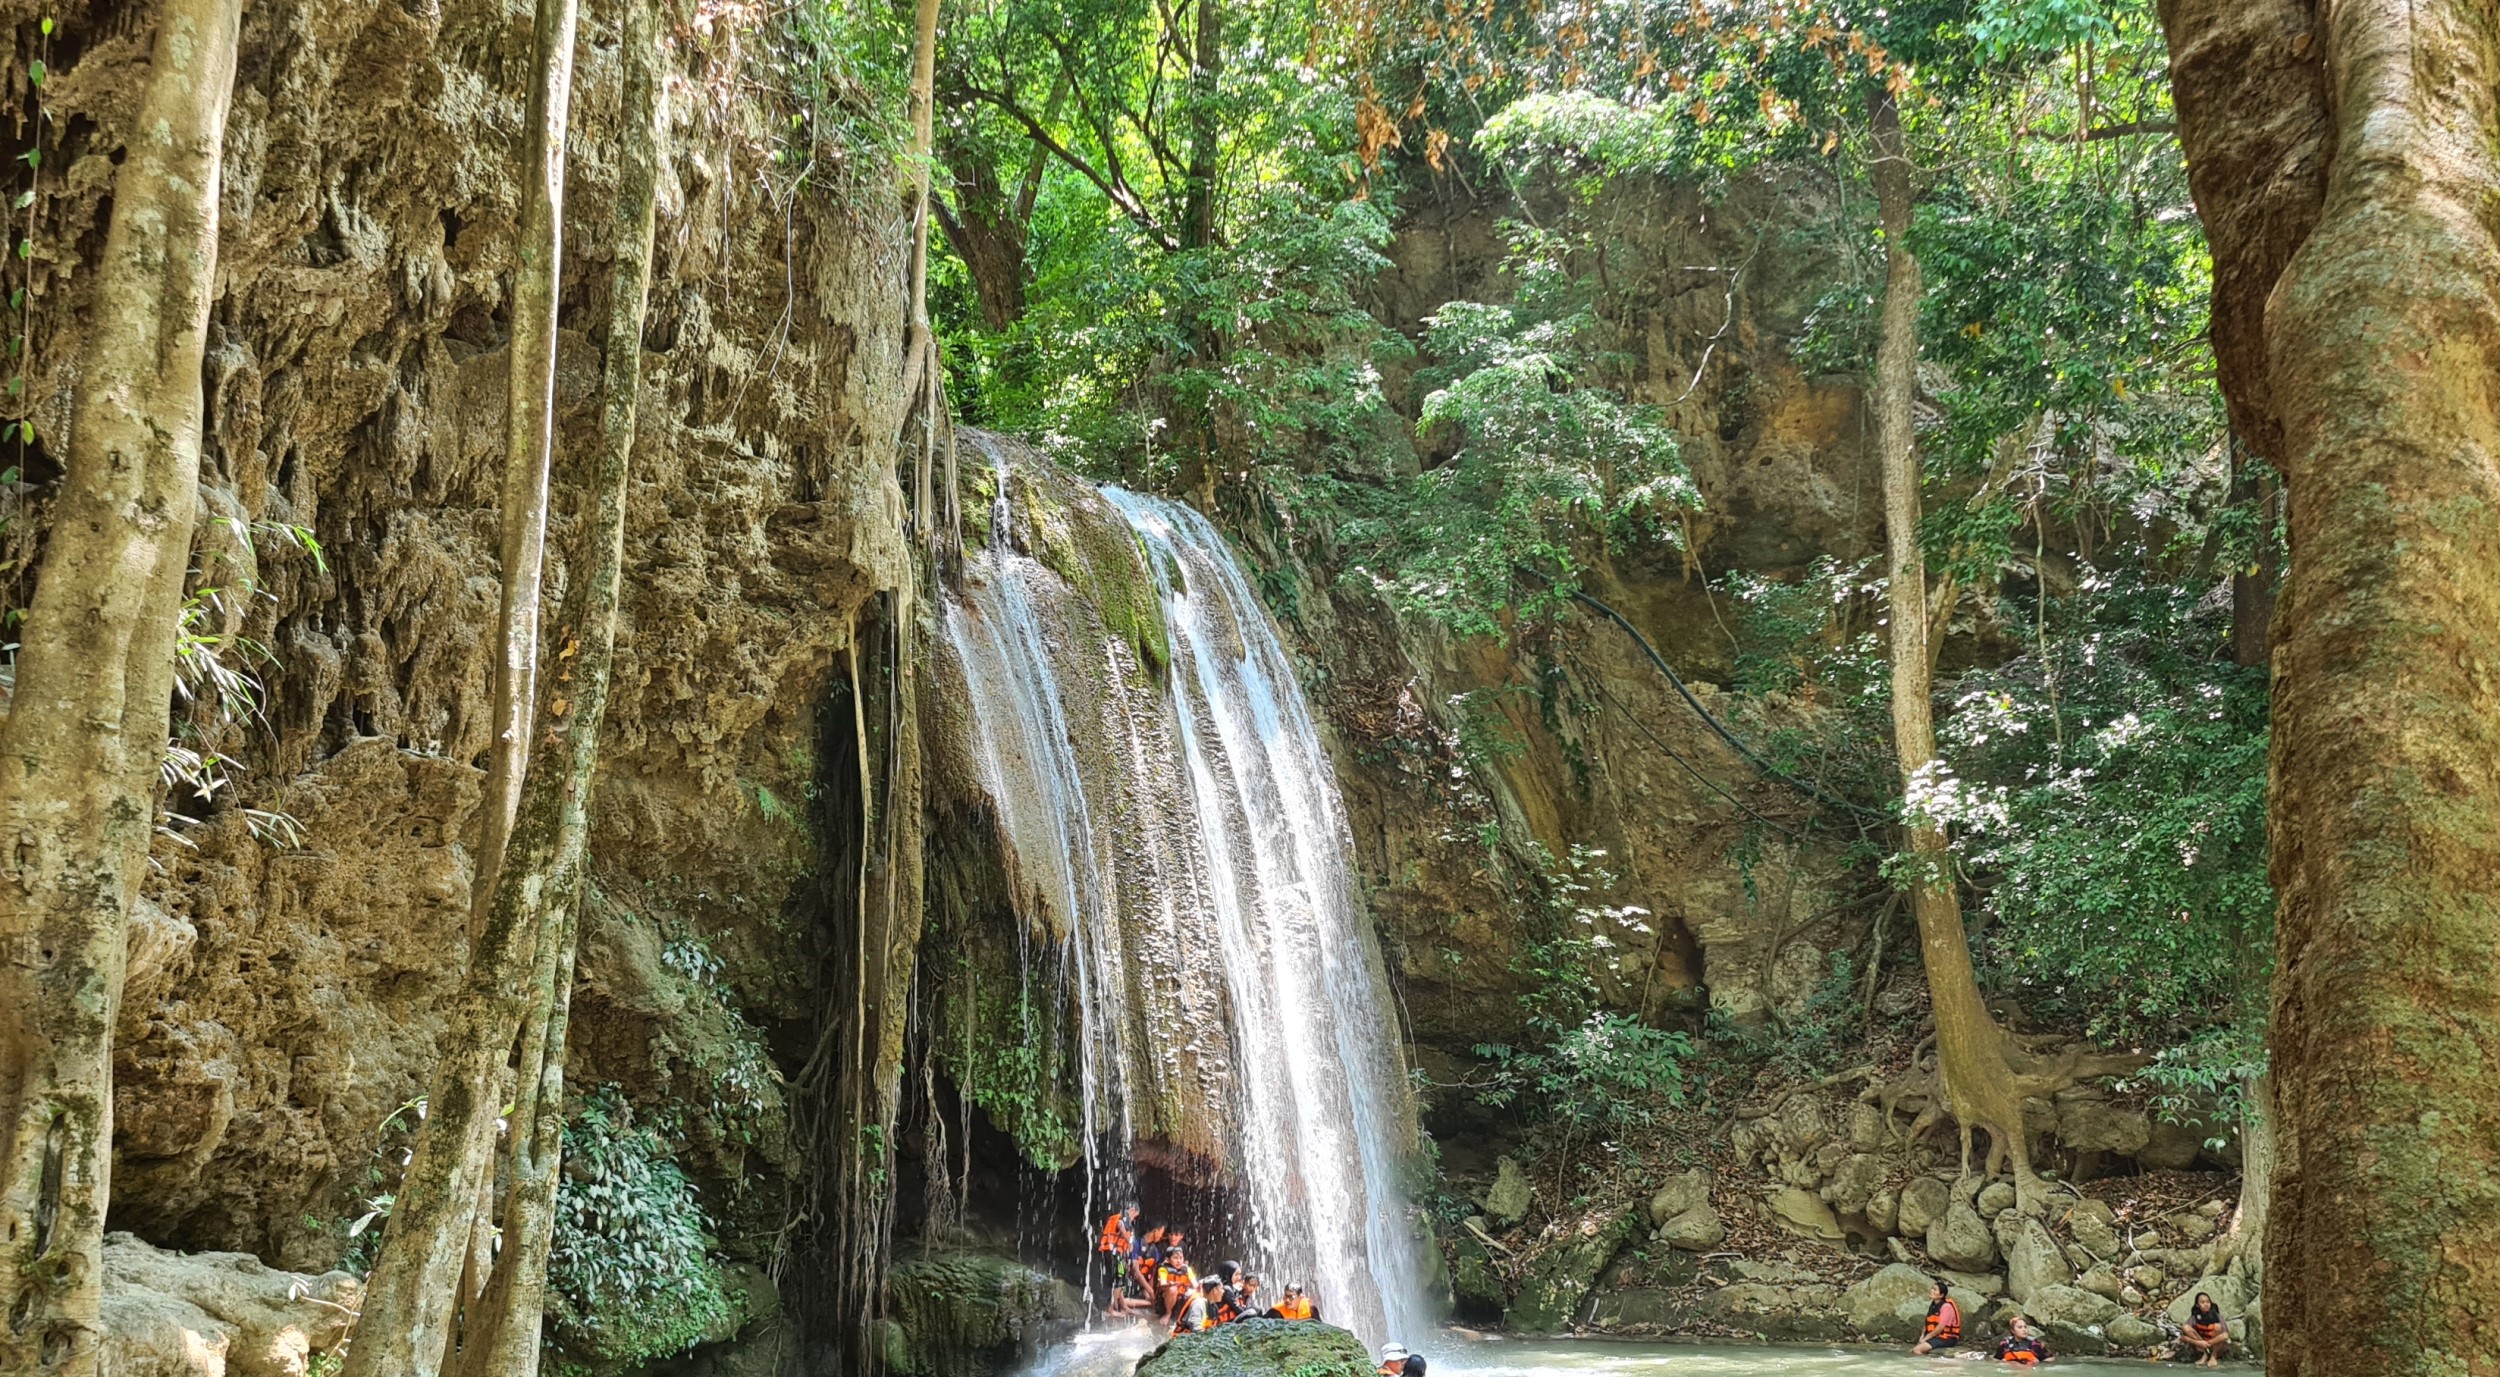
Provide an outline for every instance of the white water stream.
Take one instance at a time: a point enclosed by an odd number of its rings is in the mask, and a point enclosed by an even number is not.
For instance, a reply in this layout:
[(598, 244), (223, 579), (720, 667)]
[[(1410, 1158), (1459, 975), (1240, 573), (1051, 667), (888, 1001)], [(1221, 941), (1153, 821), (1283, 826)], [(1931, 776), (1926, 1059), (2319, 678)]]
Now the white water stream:
[(962, 594), (945, 608), (945, 634), (966, 678), (979, 770), (999, 816), (1010, 883), (1072, 968), (1090, 1217), (1098, 1218), (1129, 1191), (1129, 1159), (1142, 1148), (1204, 1164), (1235, 1205), (1220, 1234), (1253, 1273), (1310, 1287), (1324, 1315), (1375, 1342), (1424, 1330), (1419, 1246), (1398, 1179), (1415, 1131), (1393, 1007), (1348, 865), (1349, 834), (1324, 746), (1276, 632), (1225, 540), (1201, 514), (1173, 502), (1109, 489), (1096, 520), (1127, 520), (1152, 570), (1171, 658), (1159, 678), (1058, 574), (1023, 549), (1005, 456), (993, 448), (1000, 494), (988, 547), (969, 556)]

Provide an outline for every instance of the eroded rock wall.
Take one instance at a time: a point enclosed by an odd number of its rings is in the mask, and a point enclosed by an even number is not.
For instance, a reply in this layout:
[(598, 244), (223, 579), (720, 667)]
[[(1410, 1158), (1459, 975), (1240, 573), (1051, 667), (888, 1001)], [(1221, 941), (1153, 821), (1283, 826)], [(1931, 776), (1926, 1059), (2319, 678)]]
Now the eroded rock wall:
[[(176, 792), (184, 819), (159, 846), (121, 1022), (113, 1224), (167, 1246), (248, 1250), (282, 1267), (319, 1271), (338, 1261), (397, 1108), (424, 1092), (463, 957), (496, 590), (508, 303), (532, 11), (508, 0), (316, 0), (248, 8), (227, 150), (197, 588), (219, 590), (196, 628), (225, 660), (265, 685), (258, 708), (229, 726), (195, 710), (196, 744), (232, 758), (233, 782), (207, 802)], [(595, 821), (573, 1073), (680, 1104), (731, 1249), (769, 1225), (792, 1159), (768, 1038), (813, 1017), (812, 830), (819, 707), (864, 606), (912, 579), (896, 484), (903, 217), (870, 151), (799, 140), (750, 12), (668, 15), (674, 150), (663, 169), (616, 687)], [(153, 31), (150, 8), (52, 8), (45, 158), (34, 277), (32, 532), (64, 433), (86, 326), (87, 280)], [(596, 390), (613, 228), (618, 6), (592, 0), (581, 25), (570, 152), (550, 596), (560, 590), (596, 438)], [(21, 63), (39, 43), (32, 8), (11, 7)]]

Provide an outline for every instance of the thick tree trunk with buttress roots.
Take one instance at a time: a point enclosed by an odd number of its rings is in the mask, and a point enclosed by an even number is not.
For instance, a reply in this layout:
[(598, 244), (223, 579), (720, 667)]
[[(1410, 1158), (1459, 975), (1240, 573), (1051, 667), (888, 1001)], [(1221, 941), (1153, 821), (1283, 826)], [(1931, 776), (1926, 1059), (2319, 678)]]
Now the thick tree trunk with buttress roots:
[[(1908, 241), (1915, 192), (1897, 107), (1889, 91), (1872, 96), (1876, 160), (1873, 177), (1888, 256), (1871, 401), (1883, 475), (1887, 535), (1892, 716), (1897, 757), (1904, 787), (1913, 793), (1936, 762), (1931, 700), (1933, 655), (1926, 573), (1920, 546), (1920, 476), (1913, 425), (1920, 268)], [(2017, 1090), (2002, 1031), (1984, 1005), (1972, 967), (1946, 836), (1939, 825), (1919, 820), (1913, 804), (1907, 839), (1916, 870), (1911, 896), (1936, 1024), (1940, 1097), (1964, 1129), (1966, 1168), (1969, 1132), (1984, 1126), (1991, 1138), (1990, 1165), (2010, 1154), (2020, 1188), (2028, 1190), (2030, 1174)]]
[(2323, 48), (2333, 146), (2321, 213), (2275, 287), (2265, 324), (2272, 405), (2282, 424), (2291, 559), (2276, 655), (2271, 806), (2272, 876), (2279, 897), (2272, 1066), (2282, 1126), (2264, 1310), (2274, 1371), (2296, 1377), (2500, 1375), (2500, 209), (2500, 14), (2485, 0), (2418, 0), (2408, 5), (2323, 4), (2309, 45)]
[[(452, 1012), (426, 1119), (399, 1189), (346, 1366), (347, 1377), (434, 1377), (445, 1359), (465, 1259), (493, 1151), (500, 1088), (521, 1019), (521, 1007), (536, 956), (536, 928), (513, 921), (499, 876), (528, 761), (537, 673), (539, 609), (551, 450), (558, 277), (562, 242), (562, 193), (578, 0), (539, 0), (527, 151), (528, 173), (516, 253), (506, 463), (502, 495), (503, 585), (495, 692), (496, 724), (480, 825), (469, 964)], [(532, 899), (544, 879), (531, 877)]]
[(173, 657), (198, 503), (204, 338), (215, 278), (222, 149), (236, 58), (240, 0), (170, 0), (159, 12), (144, 101), (112, 189), (113, 205), (53, 524), (23, 631), (10, 710), (0, 731), (0, 1056), (0, 1373), (86, 1375), (98, 1372), (101, 1246), (109, 1193), (112, 1035), (121, 994), (127, 916), (146, 866), (169, 722)]
[[(589, 571), (560, 630), (547, 710), (550, 721), (533, 766), (497, 898), (499, 914), (509, 903), (514, 921), (537, 928), (537, 944), (504, 1170), (503, 1251), (465, 1336), (458, 1370), (473, 1377), (531, 1377), (537, 1370), (564, 1119), (564, 1065), (589, 816), (599, 760), (600, 734), (611, 691), (629, 486), (641, 380), (641, 352), (655, 231), (656, 187), (668, 131), (658, 34), (650, 0), (627, 0), (622, 39), (624, 79), (615, 260), (603, 375), (602, 446), (583, 566)], [(529, 905), (534, 881), (544, 873), (535, 910)]]

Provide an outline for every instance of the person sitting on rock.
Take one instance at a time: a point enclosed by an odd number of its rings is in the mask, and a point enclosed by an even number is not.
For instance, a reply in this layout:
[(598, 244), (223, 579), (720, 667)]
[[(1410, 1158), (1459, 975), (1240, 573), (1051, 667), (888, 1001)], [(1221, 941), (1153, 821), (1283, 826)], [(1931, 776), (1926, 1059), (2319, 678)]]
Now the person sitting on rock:
[(2200, 1291), (2196, 1295), (2181, 1338), (2186, 1354), (2198, 1367), (2218, 1367), (2220, 1358), (2227, 1351), (2229, 1340), (2225, 1317), (2209, 1293)]
[(1942, 1281), (1932, 1283), (1930, 1301), (1921, 1337), (1912, 1350), (1913, 1354), (1922, 1355), (1953, 1349), (1960, 1344), (1962, 1333), (1962, 1322), (1959, 1310)]
[(2046, 1346), (2031, 1332), (2027, 1320), (2019, 1314), (2011, 1318), (2009, 1335), (1998, 1342), (1993, 1355), (1995, 1359), (2002, 1362), (2035, 1365), (2048, 1362), (2052, 1356)]
[(1158, 1304), (1156, 1313), (1168, 1319), (1177, 1319), (1177, 1312), (1197, 1289), (1197, 1279), (1191, 1268), (1184, 1249), (1176, 1244), (1167, 1248), (1163, 1259), (1156, 1272)]
[(1316, 1307), (1301, 1286), (1288, 1285), (1283, 1290), (1276, 1304), (1265, 1313), (1265, 1317), (1288, 1320), (1314, 1320), (1318, 1317)]
[(1176, 1307), (1171, 1320), (1174, 1334), (1203, 1331), (1214, 1327), (1213, 1310), (1221, 1291), (1221, 1282), (1211, 1276), (1189, 1288)]
[(1261, 1280), (1257, 1275), (1243, 1274), (1237, 1285), (1229, 1290), (1230, 1303), (1234, 1306), (1236, 1319), (1260, 1318), (1263, 1312), (1258, 1294), (1262, 1286)]

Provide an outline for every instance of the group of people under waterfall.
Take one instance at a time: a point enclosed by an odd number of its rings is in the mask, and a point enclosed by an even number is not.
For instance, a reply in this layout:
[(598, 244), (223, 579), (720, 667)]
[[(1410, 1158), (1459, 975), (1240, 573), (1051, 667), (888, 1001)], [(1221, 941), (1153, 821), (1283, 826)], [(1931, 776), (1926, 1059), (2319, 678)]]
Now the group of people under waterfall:
[[(2195, 1298), (2175, 1351), (2176, 1356), (2203, 1367), (2217, 1367), (2230, 1344), (2225, 1317), (2209, 1293), (2200, 1291)], [(1943, 1280), (1932, 1281), (1930, 1299), (1922, 1335), (1911, 1351), (1918, 1355), (1951, 1353), (1961, 1347), (1963, 1339), (1962, 1317)], [(2010, 1333), (1996, 1344), (1992, 1353), (1979, 1351), (2000, 1361), (2028, 1366), (2049, 1362), (2051, 1356), (2045, 1344), (2032, 1332), (2027, 1318), (2017, 1313), (2009, 1322)]]
[(1170, 1325), (1174, 1333), (1205, 1330), (1243, 1319), (1317, 1320), (1317, 1306), (1301, 1286), (1287, 1285), (1271, 1304), (1263, 1300), (1261, 1279), (1244, 1271), (1238, 1262), (1225, 1261), (1201, 1276), (1188, 1258), (1186, 1231), (1176, 1224), (1141, 1228), (1140, 1207), (1133, 1202), (1107, 1217), (1096, 1239), (1096, 1256), (1108, 1295), (1107, 1313), (1114, 1318), (1149, 1319)]

